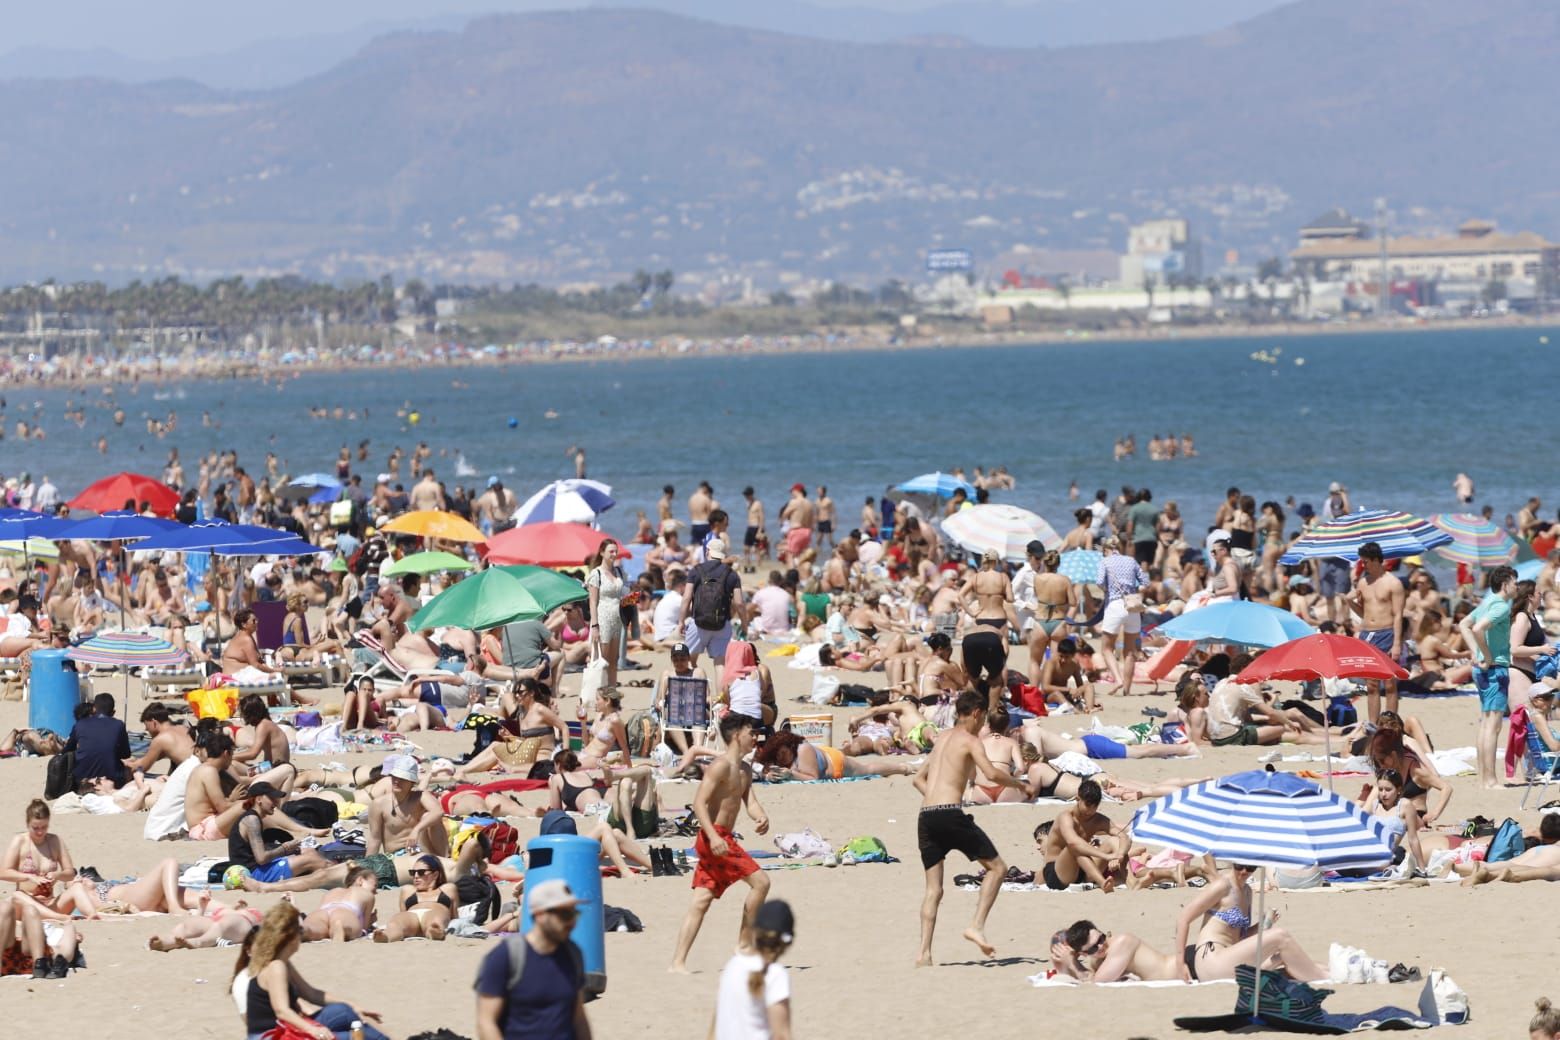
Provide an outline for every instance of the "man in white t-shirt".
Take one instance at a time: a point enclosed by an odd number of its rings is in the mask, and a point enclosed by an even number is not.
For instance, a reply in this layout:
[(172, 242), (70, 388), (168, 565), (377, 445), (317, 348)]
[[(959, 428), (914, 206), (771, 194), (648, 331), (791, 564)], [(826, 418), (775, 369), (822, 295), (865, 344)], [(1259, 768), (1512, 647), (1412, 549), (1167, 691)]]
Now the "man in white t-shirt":
[(791, 631), (790, 612), (792, 601), (791, 594), (782, 586), (783, 576), (779, 570), (770, 571), (768, 584), (753, 595), (752, 602), (757, 614), (752, 625), (753, 634), (772, 636)]
[(1106, 531), (1110, 510), (1107, 500), (1109, 494), (1104, 488), (1096, 491), (1095, 499), (1088, 507), (1092, 517), (1090, 530), (1096, 542), (1103, 538)]
[(680, 642), (682, 637), (681, 617), (688, 573), (681, 568), (668, 571), (666, 578), (666, 591), (657, 603), (653, 612), (652, 633), (654, 640), (659, 644)]

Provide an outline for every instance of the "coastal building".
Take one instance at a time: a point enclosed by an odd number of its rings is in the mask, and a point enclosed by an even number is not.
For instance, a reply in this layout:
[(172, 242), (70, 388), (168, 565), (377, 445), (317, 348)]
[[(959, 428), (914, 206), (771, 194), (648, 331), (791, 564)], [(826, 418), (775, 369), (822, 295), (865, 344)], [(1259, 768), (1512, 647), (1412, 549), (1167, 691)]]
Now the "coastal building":
[(1001, 325), (1016, 321), (1027, 308), (1037, 312), (1148, 312), (1151, 320), (1170, 321), (1174, 312), (1209, 312), (1213, 306), (1213, 295), (1205, 285), (1169, 287), (1156, 283), (1149, 286), (1124, 284), (1107, 286), (1024, 288), (1008, 288), (989, 293), (981, 298), (976, 309), (987, 325)]
[[(1490, 221), (1468, 220), (1458, 227), (1456, 235), (1409, 235), (1387, 238), (1386, 247), (1387, 274), (1391, 280), (1439, 283), (1473, 283), (1481, 285), (1494, 281), (1524, 280), (1531, 283), (1544, 272), (1552, 279), (1560, 260), (1560, 247), (1534, 232), (1503, 233)], [(1341, 209), (1328, 212), (1300, 230), (1300, 246), (1289, 255), (1297, 274), (1315, 281), (1374, 282), (1381, 276), (1382, 252), (1380, 240), (1371, 238), (1368, 228)]]
[(1128, 233), (1127, 253), (1120, 258), (1120, 282), (1125, 287), (1140, 288), (1151, 281), (1156, 285), (1167, 285), (1174, 281), (1199, 279), (1203, 273), (1200, 247), (1192, 238), (1188, 222), (1181, 218), (1167, 218), (1148, 221), (1132, 226)]

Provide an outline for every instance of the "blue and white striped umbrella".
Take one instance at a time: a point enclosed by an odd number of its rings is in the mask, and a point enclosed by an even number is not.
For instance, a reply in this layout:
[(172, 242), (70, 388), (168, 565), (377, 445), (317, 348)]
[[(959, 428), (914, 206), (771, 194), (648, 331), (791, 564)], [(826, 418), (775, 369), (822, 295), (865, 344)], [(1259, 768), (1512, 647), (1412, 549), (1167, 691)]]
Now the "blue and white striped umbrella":
[(611, 509), (616, 503), (611, 496), (611, 487), (601, 482), (583, 479), (567, 479), (555, 481), (542, 488), (519, 507), (513, 515), (514, 522), (520, 526), (548, 522), (557, 522), (591, 524), (599, 514)]
[(936, 471), (915, 477), (896, 486), (897, 491), (909, 494), (917, 494), (934, 495), (940, 498), (951, 498), (956, 490), (963, 490), (972, 502), (977, 492), (973, 485), (953, 475)]
[(1324, 869), (1369, 868), (1391, 864), (1393, 853), (1383, 819), (1367, 814), (1360, 806), (1293, 774), (1255, 770), (1232, 775), (1173, 792), (1140, 808), (1134, 815), (1131, 830), (1135, 840), (1165, 846), (1198, 855), (1206, 853), (1226, 861), (1289, 869), (1317, 867)]

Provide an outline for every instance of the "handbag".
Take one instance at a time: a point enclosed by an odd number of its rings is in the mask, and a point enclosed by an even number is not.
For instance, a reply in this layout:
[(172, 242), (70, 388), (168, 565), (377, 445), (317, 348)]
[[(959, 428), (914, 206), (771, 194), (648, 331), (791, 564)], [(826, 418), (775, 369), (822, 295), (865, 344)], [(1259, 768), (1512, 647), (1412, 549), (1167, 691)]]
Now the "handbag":
[(1132, 613), (1142, 613), (1145, 608), (1144, 598), (1140, 592), (1131, 592), (1122, 597), (1123, 604), (1127, 612)]
[(583, 668), (580, 696), (582, 704), (588, 704), (592, 702), (606, 682), (607, 664), (605, 657), (595, 656)]
[[(315, 1035), (301, 1030), (287, 1023), (279, 1023), (276, 1027), (261, 1034), (262, 1040), (316, 1040)], [(325, 1028), (322, 1024), (305, 1017), (305, 1021), (317, 1028)]]

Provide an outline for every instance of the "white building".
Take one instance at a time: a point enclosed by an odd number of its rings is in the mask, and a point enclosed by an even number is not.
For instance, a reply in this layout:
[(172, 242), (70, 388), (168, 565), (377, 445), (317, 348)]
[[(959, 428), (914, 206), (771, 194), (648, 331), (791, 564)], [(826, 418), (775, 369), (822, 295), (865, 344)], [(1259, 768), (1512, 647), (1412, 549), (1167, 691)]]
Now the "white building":
[(1127, 254), (1120, 259), (1120, 281), (1125, 287), (1143, 287), (1151, 278), (1155, 285), (1166, 285), (1173, 279), (1200, 278), (1202, 274), (1200, 246), (1191, 239), (1189, 223), (1180, 217), (1147, 221), (1131, 227), (1128, 234)]
[[(1387, 239), (1387, 272), (1389, 280), (1479, 284), (1514, 279), (1535, 279), (1543, 269), (1553, 273), (1560, 258), (1560, 248), (1533, 232), (1501, 233), (1490, 221), (1470, 220), (1459, 226), (1456, 236), (1400, 236)], [(1317, 281), (1376, 282), (1381, 274), (1381, 241), (1369, 237), (1366, 227), (1338, 209), (1301, 229), (1301, 245), (1289, 255), (1298, 273)]]

